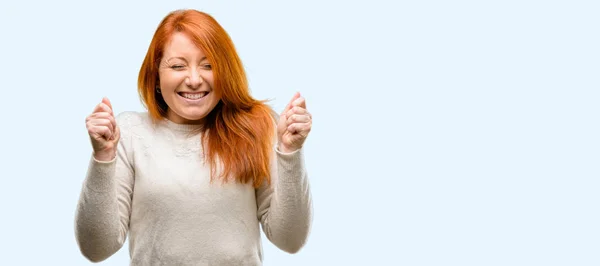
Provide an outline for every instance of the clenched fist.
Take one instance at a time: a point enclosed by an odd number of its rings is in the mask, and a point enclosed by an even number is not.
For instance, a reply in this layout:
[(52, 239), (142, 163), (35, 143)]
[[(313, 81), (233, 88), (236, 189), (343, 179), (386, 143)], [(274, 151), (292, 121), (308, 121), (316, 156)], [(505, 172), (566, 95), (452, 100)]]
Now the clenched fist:
[(311, 129), (312, 123), (312, 115), (307, 111), (306, 106), (305, 99), (301, 97), (300, 93), (296, 93), (281, 115), (279, 120), (277, 129), (279, 145), (279, 150), (285, 153), (293, 152), (301, 148)]
[(95, 159), (99, 161), (111, 161), (115, 157), (117, 149), (117, 144), (120, 137), (120, 132), (115, 119), (110, 101), (106, 98), (103, 98), (101, 103), (96, 106), (91, 114), (86, 119), (86, 125), (92, 144)]

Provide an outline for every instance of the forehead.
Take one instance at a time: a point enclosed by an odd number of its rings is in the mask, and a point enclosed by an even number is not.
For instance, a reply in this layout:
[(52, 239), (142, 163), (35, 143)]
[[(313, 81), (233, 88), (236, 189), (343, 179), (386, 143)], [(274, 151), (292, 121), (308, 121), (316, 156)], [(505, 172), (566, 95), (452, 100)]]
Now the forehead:
[(171, 37), (169, 41), (165, 44), (164, 51), (165, 56), (172, 56), (195, 57), (205, 57), (203, 52), (186, 34), (179, 32), (175, 32)]

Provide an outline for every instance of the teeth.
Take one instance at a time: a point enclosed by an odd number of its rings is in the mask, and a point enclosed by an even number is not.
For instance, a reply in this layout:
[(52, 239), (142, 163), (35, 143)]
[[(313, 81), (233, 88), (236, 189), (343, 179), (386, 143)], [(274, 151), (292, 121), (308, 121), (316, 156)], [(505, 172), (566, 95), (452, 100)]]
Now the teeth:
[(181, 93), (181, 95), (185, 98), (195, 100), (199, 99), (203, 97), (208, 93), (206, 92), (201, 92), (199, 93)]

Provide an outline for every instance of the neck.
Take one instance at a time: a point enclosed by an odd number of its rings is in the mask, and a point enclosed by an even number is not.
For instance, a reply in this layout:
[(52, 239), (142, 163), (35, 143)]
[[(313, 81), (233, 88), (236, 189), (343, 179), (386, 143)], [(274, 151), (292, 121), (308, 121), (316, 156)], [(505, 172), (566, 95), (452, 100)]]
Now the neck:
[(163, 123), (170, 129), (175, 131), (184, 132), (190, 133), (202, 129), (204, 124), (203, 120), (197, 121), (184, 121), (177, 119), (172, 119), (172, 118), (167, 116), (167, 117), (163, 119)]
[(174, 123), (178, 124), (197, 125), (203, 125), (206, 119), (204, 118), (197, 120), (189, 120), (180, 116), (175, 113), (170, 109), (167, 111), (166, 118), (167, 119)]

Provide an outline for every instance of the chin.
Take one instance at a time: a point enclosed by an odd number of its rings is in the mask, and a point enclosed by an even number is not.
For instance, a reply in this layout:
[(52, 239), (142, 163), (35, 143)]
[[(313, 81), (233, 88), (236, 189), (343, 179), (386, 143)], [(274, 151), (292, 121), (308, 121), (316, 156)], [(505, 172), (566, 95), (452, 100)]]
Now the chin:
[(203, 119), (207, 117), (209, 113), (210, 112), (183, 112), (180, 116), (185, 119), (191, 121), (198, 121)]

